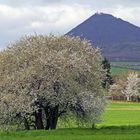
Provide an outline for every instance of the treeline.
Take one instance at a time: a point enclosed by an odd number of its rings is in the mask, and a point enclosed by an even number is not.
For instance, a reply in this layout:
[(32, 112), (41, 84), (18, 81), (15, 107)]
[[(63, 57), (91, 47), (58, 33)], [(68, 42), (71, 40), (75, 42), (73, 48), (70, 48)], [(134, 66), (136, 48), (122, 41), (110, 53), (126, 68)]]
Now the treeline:
[(114, 84), (110, 86), (110, 99), (115, 100), (133, 101), (139, 102), (140, 100), (140, 77), (139, 73), (135, 72), (129, 72), (128, 74), (118, 75), (114, 78), (115, 80), (114, 79)]

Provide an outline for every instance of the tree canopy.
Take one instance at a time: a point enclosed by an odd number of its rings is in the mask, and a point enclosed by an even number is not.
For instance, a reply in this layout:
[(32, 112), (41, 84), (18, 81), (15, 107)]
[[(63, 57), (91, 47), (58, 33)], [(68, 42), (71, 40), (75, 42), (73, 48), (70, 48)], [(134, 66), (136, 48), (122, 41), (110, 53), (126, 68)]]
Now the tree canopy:
[(93, 48), (89, 42), (85, 40), (82, 40), (78, 37), (61, 36), (59, 37), (51, 35), (49, 36), (37, 35), (32, 36), (27, 36), (22, 38), (10, 46), (0, 53), (0, 104), (1, 108), (0, 113), (0, 124), (20, 124), (20, 126), (24, 125), (25, 129), (55, 129), (57, 124), (58, 118), (70, 111), (80, 120), (84, 120), (86, 122), (91, 121), (89, 122), (95, 123), (98, 121), (99, 117), (104, 109), (105, 102), (105, 98), (102, 87), (102, 82), (105, 76), (105, 73), (102, 67), (102, 57), (99, 49)]
[(114, 84), (113, 83), (113, 79), (111, 75), (111, 71), (110, 73), (111, 69), (111, 66), (109, 62), (105, 57), (102, 62), (103, 68), (106, 72), (106, 74), (105, 78), (102, 83), (102, 86), (107, 89), (109, 89), (110, 85)]

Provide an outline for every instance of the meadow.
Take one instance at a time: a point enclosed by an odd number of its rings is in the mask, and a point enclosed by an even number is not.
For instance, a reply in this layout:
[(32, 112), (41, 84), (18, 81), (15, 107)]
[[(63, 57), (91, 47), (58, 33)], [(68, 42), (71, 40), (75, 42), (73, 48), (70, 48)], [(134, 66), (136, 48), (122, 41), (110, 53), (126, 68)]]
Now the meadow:
[(84, 128), (60, 128), (56, 130), (46, 131), (32, 131), (6, 132), (1, 132), (0, 135), (0, 140), (94, 140), (92, 139), (99, 140), (103, 140), (101, 139), (108, 140), (139, 140), (140, 138), (140, 103), (117, 102), (116, 102), (112, 102), (114, 103), (109, 103), (105, 112), (102, 117), (103, 121), (102, 123), (98, 124), (97, 123), (96, 129)]
[(111, 103), (108, 105), (106, 110), (102, 117), (103, 122), (98, 126), (125, 126), (140, 125), (140, 103), (124, 102), (113, 102), (115, 103)]
[[(130, 70), (125, 68), (113, 67), (112, 65), (111, 70), (111, 74), (114, 75), (119, 75), (128, 73)], [(131, 71), (132, 71), (132, 70), (131, 69)]]
[(95, 129), (97, 130), (89, 129), (62, 129), (50, 131), (46, 132), (47, 131), (36, 131), (24, 132), (8, 133), (4, 133), (0, 135), (0, 140), (95, 140), (132, 140), (139, 140), (140, 138), (140, 131), (139, 133), (140, 127), (131, 127), (127, 128), (123, 127), (119, 128), (107, 127), (109, 128)]
[(127, 73), (131, 71), (135, 71), (139, 72), (140, 70), (140, 62), (127, 62), (123, 61), (125, 62), (121, 61), (117, 61), (115, 62), (110, 62), (111, 66), (111, 71), (112, 75), (116, 75), (123, 74)]

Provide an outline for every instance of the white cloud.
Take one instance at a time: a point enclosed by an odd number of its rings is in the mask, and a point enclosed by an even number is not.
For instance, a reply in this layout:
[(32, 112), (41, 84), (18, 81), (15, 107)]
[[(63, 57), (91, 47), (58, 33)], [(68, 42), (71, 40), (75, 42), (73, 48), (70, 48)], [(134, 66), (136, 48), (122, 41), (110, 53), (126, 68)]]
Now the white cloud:
[[(130, 0), (126, 0), (125, 2), (121, 0), (116, 1), (112, 0), (92, 0), (88, 2), (84, 0), (77, 0), (73, 1), (67, 0), (29, 0), (0, 0), (0, 32), (0, 45), (2, 45), (3, 46), (11, 41), (15, 40), (21, 36), (21, 35), (37, 33), (47, 34), (52, 33), (62, 34), (68, 32), (68, 31), (82, 22), (97, 11), (99, 11), (112, 14), (116, 16), (140, 26), (140, 21), (139, 16), (140, 10), (139, 6), (140, 2), (139, 2), (135, 0), (133, 2)], [(129, 5), (133, 3), (133, 7)]]
[(120, 7), (119, 5), (116, 9), (112, 10), (112, 14), (114, 14), (114, 15), (130, 22), (136, 25), (140, 26), (140, 17), (139, 19), (140, 7), (139, 6), (133, 7), (125, 7), (120, 5)]
[(106, 8), (102, 8), (101, 11), (107, 13), (109, 13), (115, 16), (116, 17), (120, 18), (133, 24), (140, 27), (140, 20), (139, 15), (140, 11), (140, 7), (138, 6), (132, 7), (134, 6), (130, 7), (132, 6), (128, 7), (130, 6), (126, 7), (121, 5), (115, 5), (117, 6)]
[(1, 24), (0, 29), (1, 31), (0, 36), (4, 36), (4, 38), (9, 37), (7, 40), (11, 40), (15, 39), (20, 35), (37, 32), (38, 33), (47, 33), (45, 34), (52, 33), (59, 33), (61, 34), (66, 32), (76, 25), (83, 21), (85, 19), (92, 14), (92, 10), (80, 5), (75, 4), (73, 5), (61, 5), (37, 6), (31, 7), (33, 6), (23, 7), (14, 7), (0, 4), (0, 14)]

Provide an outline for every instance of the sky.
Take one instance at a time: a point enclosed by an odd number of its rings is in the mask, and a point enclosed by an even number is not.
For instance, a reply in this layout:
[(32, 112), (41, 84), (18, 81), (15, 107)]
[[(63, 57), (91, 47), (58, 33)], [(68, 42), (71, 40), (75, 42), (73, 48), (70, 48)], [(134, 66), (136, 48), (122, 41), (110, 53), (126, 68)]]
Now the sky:
[(14, 42), (20, 38), (21, 36), (37, 34), (54, 34), (59, 35), (64, 34), (66, 33), (79, 24), (97, 12), (101, 12), (111, 14), (115, 16), (116, 17), (121, 18), (134, 24), (140, 27), (140, 0), (85, 0), (0, 0), (0, 49), (5, 47), (9, 44)]

